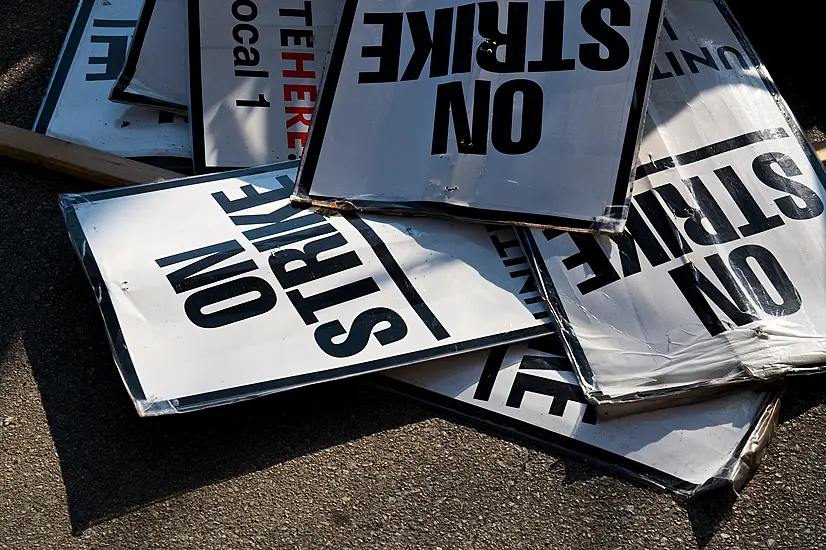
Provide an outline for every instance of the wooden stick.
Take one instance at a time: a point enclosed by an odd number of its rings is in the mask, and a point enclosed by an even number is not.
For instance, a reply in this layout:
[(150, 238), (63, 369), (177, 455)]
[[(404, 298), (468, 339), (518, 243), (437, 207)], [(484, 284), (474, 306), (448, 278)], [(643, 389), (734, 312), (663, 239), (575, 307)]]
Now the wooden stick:
[(12, 126), (0, 123), (0, 157), (5, 157), (41, 166), (109, 187), (114, 187), (180, 178), (181, 174), (134, 161)]
[(812, 143), (817, 154), (819, 160), (825, 164), (826, 164), (826, 141), (818, 141)]

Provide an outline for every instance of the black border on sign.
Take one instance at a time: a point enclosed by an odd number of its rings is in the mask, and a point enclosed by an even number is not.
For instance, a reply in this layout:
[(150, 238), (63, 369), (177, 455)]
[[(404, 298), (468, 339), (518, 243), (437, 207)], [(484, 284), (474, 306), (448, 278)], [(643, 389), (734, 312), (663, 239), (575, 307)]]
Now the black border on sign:
[(75, 13), (69, 32), (63, 45), (40, 109), (34, 123), (32, 131), (46, 135), (57, 104), (76, 54), (91, 13), (95, 0), (81, 0)]
[(615, 223), (625, 219), (624, 208), (616, 208), (630, 203), (633, 167), (636, 159), (647, 103), (649, 87), (664, 10), (665, 0), (651, 0), (630, 108), (611, 206), (604, 215), (612, 217), (610, 221), (574, 219), (562, 216), (513, 212), (454, 205), (436, 201), (413, 201), (397, 202), (329, 196), (313, 194), (311, 190), (346, 52), (359, 0), (344, 0), (344, 5), (333, 43), (310, 131), (310, 136), (303, 154), (293, 197), (302, 201), (334, 204), (344, 201), (360, 210), (385, 212), (412, 213), (477, 221), (537, 226), (551, 226), (590, 231), (613, 229)]
[(541, 295), (545, 296), (558, 329), (558, 335), (563, 343), (569, 359), (577, 372), (579, 378), (590, 386), (593, 386), (593, 374), (589, 363), (582, 347), (575, 335), (574, 331), (543, 258), (530, 229), (518, 228), (517, 233), (526, 256), (528, 260)]
[(201, 78), (200, 29), (200, 0), (187, 0), (188, 64), (188, 93), (189, 103), (188, 110), (191, 138), (193, 169), (196, 174), (212, 171), (215, 167), (207, 167), (206, 162), (205, 141), (204, 137), (205, 129), (203, 114), (203, 92)]
[[(572, 458), (582, 458), (656, 488), (663, 489), (691, 498), (713, 491), (726, 484), (730, 484), (732, 480), (713, 476), (703, 485), (695, 484), (600, 447), (552, 431), (519, 419), (456, 399), (426, 388), (379, 373), (370, 379), (373, 384), (386, 390), (409, 397), (466, 419), (474, 423), (517, 436), (532, 442), (545, 449), (563, 454)], [(741, 440), (728, 460), (724, 470), (731, 470), (733, 465), (740, 460), (740, 456), (772, 403), (781, 396), (776, 392), (766, 392), (760, 406), (751, 420), (751, 427)]]
[[(822, 187), (826, 188), (826, 167), (822, 164), (798, 123), (739, 24), (734, 17), (724, 0), (710, 0), (720, 12), (751, 63), (757, 71), (764, 85), (775, 101), (794, 135), (790, 137), (784, 128), (765, 129), (749, 133), (690, 152), (659, 160), (639, 167), (636, 179), (642, 179), (655, 171), (651, 164), (668, 168), (704, 159), (713, 154), (720, 154), (761, 141), (794, 137), (802, 148), (819, 179)], [(599, 405), (606, 396), (594, 387), (594, 376), (590, 364), (567, 314), (531, 231), (520, 228), (518, 232), (522, 245), (529, 260), (538, 284), (549, 305), (569, 357), (582, 384), (590, 387), (586, 395)], [(709, 381), (682, 385), (673, 388), (641, 391), (625, 396), (614, 396), (609, 399), (615, 403), (636, 401), (643, 399), (670, 396), (713, 386)], [(745, 375), (739, 375), (726, 381), (725, 384), (732, 384), (749, 380)]]
[[(73, 247), (81, 260), (91, 285), (95, 289), (113, 354), (128, 390), (134, 401), (145, 401), (145, 394), (140, 382), (116, 314), (90, 245), (77, 218), (75, 205), (193, 185), (235, 177), (249, 176), (275, 170), (298, 167), (298, 160), (240, 170), (82, 194), (61, 196), (61, 205)], [(422, 361), (529, 339), (553, 332), (554, 328), (551, 322), (536, 326), (439, 346), (434, 346), (427, 349), (331, 369), (195, 395), (177, 397), (174, 409), (179, 413), (253, 398), (300, 386), (372, 372)], [(391, 257), (382, 259), (382, 265), (396, 260)]]
[(96, 295), (99, 309), (103, 317), (106, 334), (117, 366), (125, 386), (132, 399), (142, 401), (146, 399), (145, 394), (138, 378), (131, 356), (128, 352), (118, 318), (114, 313), (114, 308), (109, 294), (102, 285), (102, 276), (92, 251), (83, 232), (74, 208), (62, 208), (69, 236), (76, 253), (82, 264), (88, 279)]
[(183, 114), (187, 112), (187, 106), (164, 100), (145, 94), (139, 94), (128, 90), (137, 68), (143, 45), (156, 2), (156, 0), (144, 0), (127, 57), (125, 64), (110, 94), (110, 100), (117, 102), (152, 107), (172, 111)]

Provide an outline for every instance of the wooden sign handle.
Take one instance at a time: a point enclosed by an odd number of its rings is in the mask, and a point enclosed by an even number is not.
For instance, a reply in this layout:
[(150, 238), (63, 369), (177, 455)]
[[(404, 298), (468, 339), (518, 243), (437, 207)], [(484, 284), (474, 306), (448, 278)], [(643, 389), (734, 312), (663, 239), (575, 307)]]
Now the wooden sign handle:
[(181, 174), (134, 161), (12, 126), (0, 123), (0, 156), (42, 166), (55, 171), (67, 174), (108, 187), (114, 187), (180, 178)]
[(818, 158), (822, 163), (826, 164), (826, 141), (816, 141), (812, 143), (817, 154)]

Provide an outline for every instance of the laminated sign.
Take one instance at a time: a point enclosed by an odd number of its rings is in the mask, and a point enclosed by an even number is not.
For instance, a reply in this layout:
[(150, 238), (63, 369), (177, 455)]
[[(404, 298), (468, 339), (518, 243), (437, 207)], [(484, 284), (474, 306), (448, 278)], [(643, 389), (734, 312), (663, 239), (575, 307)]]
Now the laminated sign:
[(587, 403), (555, 334), (531, 342), (499, 346), (492, 349), (390, 370), (378, 377), (378, 385), (418, 399), (573, 456), (585, 458), (655, 486), (691, 496), (729, 483), (736, 491), (744, 485), (756, 468), (772, 435), (779, 408), (778, 395), (739, 391), (698, 404), (639, 414), (624, 418), (609, 420), (598, 418), (593, 405)]
[(297, 162), (239, 172), (61, 197), (71, 239), (98, 297), (118, 367), (140, 414), (153, 415), (197, 409), (314, 383), (527, 339), (551, 332), (550, 316), (531, 277), (513, 230), (435, 220), (363, 217), (352, 214), (328, 216), (290, 204)]
[(154, 107), (180, 113), (187, 114), (186, 29), (186, 0), (144, 0), (136, 26), (135, 34), (122, 70), (110, 95), (111, 101)]
[(109, 100), (110, 91), (117, 80), (124, 63), (141, 5), (140, 0), (119, 0), (115, 1), (81, 0), (58, 61), (33, 129), (37, 132), (120, 156), (133, 158), (164, 157), (169, 167), (190, 166), (191, 151), (188, 125), (183, 116), (140, 106), (118, 104)]
[(257, 0), (188, 0), (190, 101), (195, 171), (202, 172), (223, 168), (241, 168), (279, 161), (296, 160), (300, 155), (306, 142), (325, 60), (342, 0), (280, 0), (276, 3)]
[(670, 399), (686, 391), (712, 391), (730, 382), (771, 379), (783, 374), (822, 370), (826, 354), (826, 223), (823, 216), (826, 173), (723, 1), (669, 2), (652, 88), (647, 127), (642, 143), (634, 195), (624, 233), (609, 237), (531, 230), (522, 234), (585, 391), (592, 402), (616, 406), (641, 399)]
[(294, 200), (341, 208), (438, 215), (475, 220), (617, 232), (625, 220), (633, 168), (662, 10), (663, 0), (490, 1), (460, 4), (443, 0), (344, 0), (308, 147), (300, 169)]

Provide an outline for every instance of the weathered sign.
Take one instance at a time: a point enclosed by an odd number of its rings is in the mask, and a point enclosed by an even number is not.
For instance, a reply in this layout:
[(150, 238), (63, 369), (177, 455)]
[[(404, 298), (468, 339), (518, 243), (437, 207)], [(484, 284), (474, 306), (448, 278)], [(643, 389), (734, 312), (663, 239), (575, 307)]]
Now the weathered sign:
[(289, 203), (297, 162), (244, 171), (61, 197), (69, 233), (99, 299), (115, 358), (140, 414), (148, 415), (190, 410), (324, 381), (528, 339), (551, 331), (550, 316), (531, 278), (513, 230), (422, 218), (409, 220), (347, 214), (324, 215)]
[(663, 5), (662, 0), (587, 0), (455, 3), (438, 0), (411, 0), (403, 3), (380, 0), (345, 0), (294, 197), (298, 201), (342, 208), (436, 215), (475, 220), (617, 232), (624, 223)]
[(607, 237), (548, 231), (524, 231), (524, 239), (587, 396), (595, 403), (614, 405), (661, 398), (673, 404), (674, 395), (690, 391), (714, 391), (727, 383), (774, 378), (784, 374), (821, 370), (826, 360), (826, 294), (822, 275), (826, 270), (826, 223), (824, 215), (826, 173), (754, 52), (722, 0), (697, 0), (669, 4), (655, 75), (627, 226), (623, 234)]

